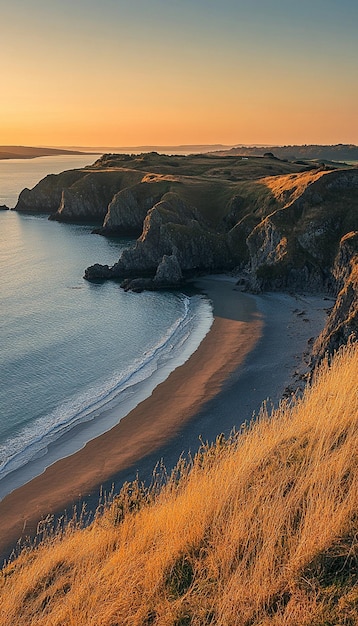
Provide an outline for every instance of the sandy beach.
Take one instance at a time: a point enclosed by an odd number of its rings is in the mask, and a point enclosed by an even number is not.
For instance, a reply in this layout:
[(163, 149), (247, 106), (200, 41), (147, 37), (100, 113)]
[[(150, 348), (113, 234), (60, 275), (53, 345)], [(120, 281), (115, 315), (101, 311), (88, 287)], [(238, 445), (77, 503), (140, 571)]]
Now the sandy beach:
[(53, 464), (42, 474), (11, 493), (0, 502), (0, 556), (7, 557), (20, 536), (33, 535), (40, 519), (50, 513), (59, 513), (85, 501), (89, 508), (96, 508), (101, 486), (110, 491), (112, 485), (119, 489), (124, 480), (132, 480), (138, 474), (140, 478), (148, 479), (156, 462), (161, 458), (169, 469), (174, 466), (181, 452), (195, 451), (199, 444), (199, 436), (212, 441), (221, 432), (228, 434), (234, 425), (238, 426), (258, 412), (263, 401), (269, 398), (275, 405), (289, 385), (294, 384), (294, 372), (297, 379), (304, 367), (303, 354), (307, 347), (307, 341), (321, 330), (330, 303), (321, 298), (288, 296), (283, 294), (269, 294), (258, 296), (243, 294), (235, 288), (235, 282), (221, 277), (208, 277), (196, 281), (196, 285), (206, 293), (213, 302), (214, 322), (211, 329), (194, 354), (155, 389), (151, 396), (142, 402), (112, 429), (88, 443), (78, 452)]

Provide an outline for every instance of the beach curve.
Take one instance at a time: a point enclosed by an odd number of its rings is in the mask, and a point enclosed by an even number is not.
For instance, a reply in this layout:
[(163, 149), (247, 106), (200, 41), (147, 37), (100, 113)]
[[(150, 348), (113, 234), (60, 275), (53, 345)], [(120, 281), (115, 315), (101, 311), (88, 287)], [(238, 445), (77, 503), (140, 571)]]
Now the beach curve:
[[(44, 473), (5, 497), (0, 504), (0, 554), (7, 556), (19, 537), (34, 534), (39, 520), (48, 514), (69, 510), (73, 504), (89, 498), (92, 503), (97, 501), (101, 485), (115, 483), (118, 490), (127, 470), (134, 479), (137, 469), (142, 477), (143, 459), (150, 463), (162, 457), (162, 451), (166, 449), (166, 460), (174, 464), (178, 457), (178, 450), (187, 450), (197, 437), (197, 429), (206, 424), (211, 423), (210, 435), (217, 434), (235, 422), (234, 410), (239, 404), (237, 394), (237, 378), (241, 376), (249, 359), (256, 359), (265, 335), (271, 341), (271, 330), (267, 324), (269, 311), (259, 310), (257, 298), (243, 294), (236, 290), (233, 281), (209, 279), (198, 280), (197, 285), (207, 293), (214, 306), (214, 322), (209, 332), (189, 360), (170, 374), (168, 378), (155, 389), (151, 396), (142, 402), (113, 428), (90, 442), (80, 451), (51, 465)], [(214, 406), (214, 419), (205, 416), (205, 409), (232, 396), (234, 400), (227, 408), (225, 422), (217, 417)], [(255, 402), (260, 404), (266, 398), (255, 393), (255, 389), (248, 388), (246, 393), (257, 395)], [(279, 309), (290, 318), (295, 318), (291, 311), (283, 310), (280, 302)], [(277, 326), (277, 341), (283, 335)], [(321, 306), (319, 322), (323, 322), (323, 311)], [(229, 380), (236, 385), (226, 390)], [(280, 376), (281, 383), (287, 376), (286, 372)], [(302, 338), (298, 338), (299, 344), (302, 348)]]

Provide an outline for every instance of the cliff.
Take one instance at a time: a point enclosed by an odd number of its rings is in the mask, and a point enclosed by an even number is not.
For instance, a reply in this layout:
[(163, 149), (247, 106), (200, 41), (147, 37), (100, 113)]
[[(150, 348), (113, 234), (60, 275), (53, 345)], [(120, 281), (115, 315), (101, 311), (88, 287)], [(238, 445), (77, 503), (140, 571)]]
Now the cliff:
[(140, 175), (131, 170), (122, 170), (118, 171), (110, 171), (92, 172), (86, 173), (72, 184), (63, 188), (60, 202), (56, 211), (51, 217), (51, 219), (64, 222), (98, 222), (102, 224), (107, 212), (109, 203), (111, 202), (115, 194), (120, 190), (127, 187), (140, 179)]
[[(228, 199), (235, 194), (235, 181), (243, 181), (267, 175), (271, 172), (277, 174), (303, 170), (302, 166), (278, 162), (273, 165), (269, 159), (260, 159), (260, 162), (233, 158), (219, 158), (201, 155), (171, 157), (154, 153), (139, 155), (105, 155), (91, 166), (78, 170), (72, 170), (56, 175), (48, 175), (31, 190), (26, 189), (21, 192), (15, 210), (54, 214), (54, 219), (70, 221), (92, 221), (94, 216), (102, 221), (103, 232), (122, 233), (122, 227), (131, 228), (132, 222), (136, 231), (141, 218), (143, 224), (145, 213), (171, 188), (171, 184), (182, 187), (183, 198), (196, 205), (204, 211), (223, 211), (222, 199), (214, 197), (221, 190)], [(220, 189), (213, 189), (215, 183)]]
[[(154, 274), (163, 255), (175, 255), (183, 272), (240, 268), (245, 269), (249, 278), (249, 288), (254, 290), (281, 289), (308, 291), (336, 291), (336, 276), (332, 269), (341, 237), (357, 228), (358, 169), (349, 170), (313, 171), (258, 178), (257, 180), (243, 181), (225, 189), (219, 179), (214, 190), (212, 180), (206, 182), (206, 190), (201, 189), (197, 183), (190, 187), (187, 181), (169, 180), (151, 185), (162, 185), (157, 196), (170, 187), (171, 191), (149, 209), (143, 223), (143, 231), (134, 248), (124, 252), (118, 263), (110, 269), (88, 268), (85, 278), (124, 277)], [(154, 194), (147, 191), (148, 182), (141, 193), (142, 207), (138, 202), (139, 189), (144, 186), (142, 182), (136, 188), (120, 192), (111, 205), (117, 212), (110, 210), (104, 220), (107, 228), (132, 213), (139, 222), (147, 207), (155, 201)], [(209, 193), (219, 201), (214, 211), (198, 202), (198, 197)], [(183, 198), (191, 199), (195, 204), (190, 203)]]
[(20, 194), (14, 210), (21, 212), (38, 213), (51, 214), (56, 212), (60, 204), (63, 189), (70, 186), (82, 178), (85, 174), (85, 170), (69, 170), (57, 175), (53, 174), (48, 175), (43, 179), (32, 189), (25, 188)]
[(334, 260), (338, 250), (340, 240), (347, 233), (357, 228), (358, 184), (358, 169), (323, 172), (313, 175), (295, 176), (295, 186), (300, 183), (301, 187), (299, 194), (295, 193), (286, 205), (267, 216), (252, 230), (247, 239), (250, 256), (249, 268), (252, 288), (259, 290), (272, 289), (286, 289), (306, 291), (336, 291), (336, 277), (333, 271)]
[(167, 285), (168, 281), (153, 280), (164, 256), (174, 257), (179, 264), (182, 275), (197, 271), (208, 271), (231, 269), (249, 258), (245, 240), (238, 247), (234, 236), (229, 232), (240, 218), (251, 216), (255, 225), (261, 216), (284, 204), (283, 199), (275, 196), (265, 181), (267, 174), (286, 175), (304, 171), (308, 168), (278, 161), (273, 164), (271, 159), (254, 160), (230, 158), (226, 159), (199, 155), (188, 157), (170, 157), (154, 153), (135, 157), (128, 155), (106, 155), (94, 164), (93, 169), (100, 170), (104, 167), (113, 171), (121, 167), (123, 159), (127, 168), (131, 167), (142, 174), (142, 180), (135, 185), (119, 191), (110, 202), (100, 233), (123, 233), (141, 231), (140, 237), (132, 250), (125, 251), (113, 268), (96, 265), (86, 269), (85, 277), (92, 280), (102, 278), (137, 279), (124, 282), (125, 286), (156, 288)]
[(339, 251), (336, 258), (333, 270), (339, 289), (335, 304), (330, 314), (325, 327), (313, 346), (312, 358), (314, 365), (321, 361), (326, 354), (332, 355), (340, 346), (349, 342), (358, 340), (358, 231), (353, 233), (349, 233), (343, 237), (340, 243)]
[[(187, 276), (203, 272), (232, 271), (238, 275), (241, 287), (255, 291), (270, 290), (338, 294), (347, 299), (354, 289), (352, 240), (345, 237), (358, 230), (358, 169), (354, 167), (323, 167), (311, 162), (292, 162), (275, 158), (268, 154), (264, 157), (219, 156), (211, 155), (171, 156), (149, 153), (138, 155), (104, 155), (90, 167), (47, 177), (32, 190), (24, 190), (20, 195), (16, 210), (49, 212), (52, 220), (100, 224), (96, 231), (103, 235), (132, 234), (139, 237), (134, 245), (123, 252), (118, 262), (111, 267), (95, 264), (84, 270), (87, 280), (117, 279), (128, 290), (156, 289), (179, 286)], [(351, 304), (337, 307), (335, 325), (348, 323), (346, 330), (335, 334), (337, 341), (332, 341), (333, 325), (318, 351), (330, 350), (339, 343), (338, 336), (346, 337), (351, 325), (351, 306), (356, 307), (354, 297)]]
[[(121, 278), (123, 287), (137, 290), (161, 288), (180, 284), (185, 276), (196, 271), (215, 271), (239, 268), (244, 276), (240, 281), (244, 288), (256, 291), (271, 290), (285, 290), (302, 292), (338, 294), (337, 301), (326, 328), (315, 344), (313, 362), (318, 363), (326, 352), (331, 354), (350, 337), (357, 338), (357, 314), (358, 310), (356, 237), (354, 233), (358, 228), (358, 169), (327, 170), (323, 169), (266, 177), (240, 182), (224, 205), (221, 220), (216, 210), (216, 221), (210, 216), (183, 201), (178, 194), (183, 194), (183, 188), (167, 194), (146, 214), (141, 235), (132, 249), (124, 251), (117, 264), (110, 268), (96, 265), (86, 269), (85, 277), (91, 280), (101, 278)], [(175, 264), (175, 272), (163, 271), (169, 259)]]
[[(144, 220), (143, 231), (134, 247), (124, 250), (118, 262), (112, 267), (96, 265), (86, 269), (84, 277), (91, 280), (101, 278), (126, 278), (137, 279), (124, 282), (124, 287), (137, 289), (146, 288), (159, 288), (182, 282), (183, 273), (194, 270), (211, 271), (219, 268), (223, 269), (233, 267), (233, 262), (225, 235), (211, 230), (198, 210), (186, 203), (175, 192), (169, 192), (163, 195), (162, 199), (149, 210)], [(181, 271), (175, 271), (175, 281), (172, 274), (164, 271), (167, 261), (163, 264), (165, 257), (171, 258), (171, 263)]]
[(140, 235), (142, 231), (144, 221), (148, 212), (154, 205), (160, 201), (162, 197), (170, 188), (170, 180), (158, 176), (141, 182), (131, 187), (127, 187), (116, 193), (110, 202), (104, 220), (102, 228), (97, 231), (102, 234), (118, 233), (125, 234), (135, 234)]

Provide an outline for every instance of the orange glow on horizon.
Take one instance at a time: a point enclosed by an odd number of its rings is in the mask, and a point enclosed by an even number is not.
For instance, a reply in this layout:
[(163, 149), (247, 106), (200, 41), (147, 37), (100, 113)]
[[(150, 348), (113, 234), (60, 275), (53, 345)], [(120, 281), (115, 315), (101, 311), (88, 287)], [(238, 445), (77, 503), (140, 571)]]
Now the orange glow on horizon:
[(21, 14), (15, 4), (4, 7), (2, 18), (5, 27), (0, 44), (2, 59), (2, 91), (0, 101), (0, 145), (48, 145), (115, 146), (201, 144), (251, 144), (358, 143), (356, 60), (358, 52), (354, 18), (358, 9), (350, 1), (345, 12), (337, 9), (325, 16), (316, 8), (302, 0), (299, 8), (287, 7), (285, 13), (277, 0), (270, 2), (270, 11), (264, 2), (259, 15), (250, 7), (223, 0), (222, 7), (210, 2), (204, 14), (197, 3), (165, 3), (161, 0), (153, 0), (150, 7), (142, 0), (124, 11), (124, 3), (105, 2), (107, 13), (100, 10), (92, 0), (79, 0), (71, 10), (72, 19), (62, 6), (35, 0), (30, 7), (22, 7)]

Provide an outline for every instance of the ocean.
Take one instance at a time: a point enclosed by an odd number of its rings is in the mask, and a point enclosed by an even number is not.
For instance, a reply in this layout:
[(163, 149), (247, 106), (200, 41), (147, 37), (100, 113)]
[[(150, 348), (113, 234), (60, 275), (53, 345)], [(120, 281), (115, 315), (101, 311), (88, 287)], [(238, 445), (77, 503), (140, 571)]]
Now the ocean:
[[(46, 216), (23, 215), (12, 211), (0, 211), (0, 269), (1, 273), (0, 302), (1, 311), (0, 322), (0, 499), (17, 487), (39, 474), (51, 463), (80, 449), (87, 441), (111, 428), (193, 353), (209, 330), (213, 319), (211, 305), (206, 296), (167, 292), (146, 292), (139, 294), (124, 291), (115, 282), (89, 283), (82, 278), (84, 269), (95, 262), (113, 264), (118, 258), (122, 250), (134, 242), (126, 238), (106, 238), (91, 234), (91, 226), (62, 224), (48, 220)], [(21, 188), (34, 186), (43, 176), (92, 163), (96, 157), (71, 156), (45, 157), (28, 160), (0, 161), (0, 204), (14, 206)]]

